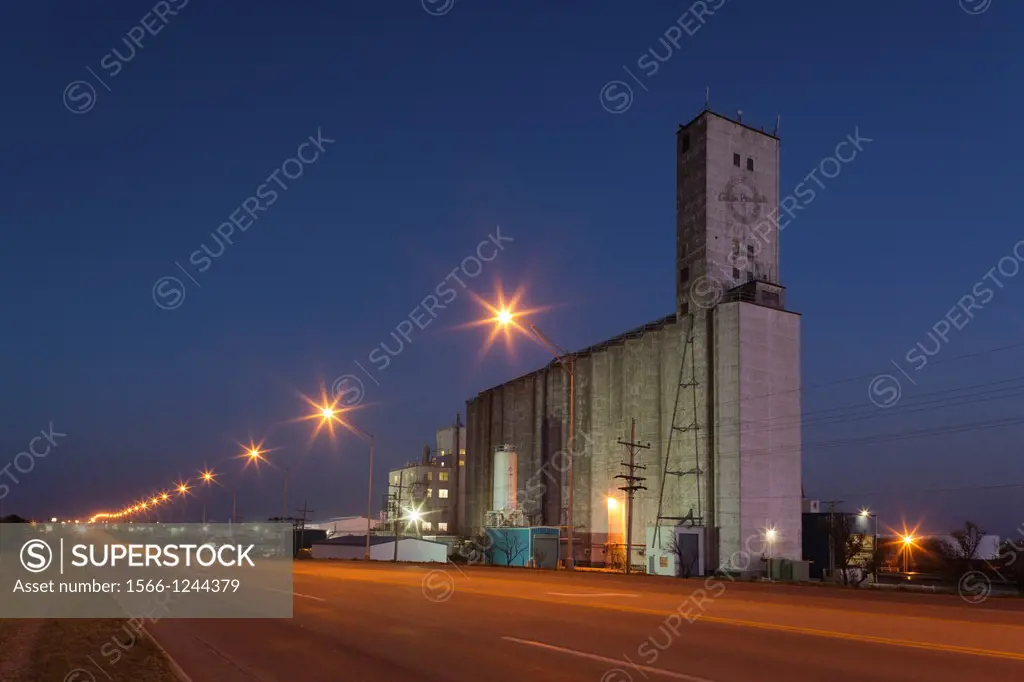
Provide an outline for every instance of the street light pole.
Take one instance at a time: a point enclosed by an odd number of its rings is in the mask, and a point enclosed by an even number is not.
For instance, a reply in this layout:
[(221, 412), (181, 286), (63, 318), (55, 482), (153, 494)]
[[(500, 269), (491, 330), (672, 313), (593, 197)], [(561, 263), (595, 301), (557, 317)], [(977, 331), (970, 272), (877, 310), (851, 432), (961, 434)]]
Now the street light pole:
[(404, 484), (404, 469), (401, 469), (398, 490), (396, 495), (395, 512), (394, 539), (393, 558), (393, 562), (397, 563), (398, 559), (398, 549), (400, 537), (401, 507), (401, 499), (402, 487)]
[(374, 435), (360, 428), (341, 418), (345, 409), (340, 410), (336, 409), (334, 404), (318, 407), (317, 415), (321, 418), (321, 424), (335, 421), (342, 424), (346, 428), (370, 441), (367, 510), (367, 525), (365, 551), (365, 559), (370, 560), (371, 556), (370, 552), (371, 544), (370, 539), (372, 524), (371, 518), (372, 502), (372, 482), (375, 441)]
[(874, 538), (872, 548), (872, 565), (874, 569), (874, 582), (877, 586), (879, 577), (878, 574), (879, 569), (878, 562), (879, 564), (878, 558), (881, 554), (878, 544), (879, 540), (878, 529), (878, 517), (877, 513), (872, 515), (874, 516)]
[(567, 353), (545, 336), (536, 325), (531, 324), (530, 328), (536, 337), (554, 356), (569, 376), (569, 424), (568, 447), (569, 460), (568, 471), (568, 507), (566, 516), (567, 536), (567, 546), (565, 564), (566, 570), (574, 570), (574, 522), (573, 518), (574, 502), (574, 461), (575, 425), (575, 356)]
[(375, 439), (373, 434), (368, 434), (370, 439), (369, 462), (368, 487), (367, 516), (367, 530), (366, 539), (365, 558), (368, 562), (371, 558), (371, 549), (370, 540), (371, 526), (372, 494), (372, 483), (374, 456)]

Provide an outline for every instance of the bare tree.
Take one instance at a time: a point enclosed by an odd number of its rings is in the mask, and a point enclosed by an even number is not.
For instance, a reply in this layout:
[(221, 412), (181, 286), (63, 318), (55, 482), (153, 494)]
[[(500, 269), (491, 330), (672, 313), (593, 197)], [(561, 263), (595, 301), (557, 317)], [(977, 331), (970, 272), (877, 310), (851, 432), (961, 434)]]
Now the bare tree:
[(980, 546), (986, 534), (985, 528), (971, 521), (965, 521), (964, 526), (950, 533), (954, 542), (944, 541), (944, 554), (951, 560), (950, 564), (958, 578), (971, 570), (972, 562), (977, 559)]
[(503, 553), (505, 555), (506, 565), (510, 566), (514, 565), (517, 559), (527, 550), (527, 546), (521, 542), (519, 534), (505, 530), (501, 532), (501, 539), (493, 548), (494, 551)]
[(625, 550), (624, 546), (613, 544), (606, 545), (607, 551), (607, 562), (612, 569), (619, 570), (624, 570), (625, 566)]
[(877, 576), (881, 568), (887, 564), (889, 558), (889, 554), (883, 545), (880, 538), (876, 537), (873, 541), (872, 547), (869, 553), (860, 582), (866, 579), (869, 575), (873, 575)]
[(864, 557), (867, 536), (862, 533), (853, 532), (850, 515), (845, 514), (835, 514), (832, 520), (830, 531), (831, 540), (834, 551), (836, 567), (840, 570), (844, 585), (859, 585), (867, 577), (867, 562)]
[(676, 559), (676, 564), (677, 568), (676, 572), (678, 577), (688, 578), (693, 576), (696, 571), (698, 558), (695, 554), (691, 555), (687, 555), (684, 548), (678, 540), (678, 535), (674, 535), (669, 542), (668, 549)]

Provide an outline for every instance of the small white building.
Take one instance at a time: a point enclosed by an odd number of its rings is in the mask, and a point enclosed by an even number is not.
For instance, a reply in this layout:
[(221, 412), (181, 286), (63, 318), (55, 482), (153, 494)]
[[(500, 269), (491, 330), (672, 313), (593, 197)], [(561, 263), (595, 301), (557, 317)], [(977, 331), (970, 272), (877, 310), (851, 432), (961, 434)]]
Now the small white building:
[[(312, 551), (314, 559), (365, 559), (366, 535), (348, 535), (312, 543)], [(398, 544), (398, 560), (405, 562), (434, 563), (445, 563), (448, 559), (448, 548), (446, 544), (412, 537), (402, 537)], [(393, 536), (370, 536), (371, 561), (393, 561), (395, 554), (395, 544)]]

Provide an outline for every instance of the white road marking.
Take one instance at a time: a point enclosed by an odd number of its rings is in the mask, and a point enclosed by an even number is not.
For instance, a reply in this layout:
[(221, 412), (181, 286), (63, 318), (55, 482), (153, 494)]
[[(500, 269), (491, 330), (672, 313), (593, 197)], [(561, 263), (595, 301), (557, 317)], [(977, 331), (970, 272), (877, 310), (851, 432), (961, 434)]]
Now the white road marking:
[(314, 596), (291, 592), (269, 588), (265, 587), (261, 589), (282, 594), (290, 594), (296, 597), (300, 597), (314, 600), (324, 602), (328, 601), (326, 599)]
[[(627, 665), (624, 661), (543, 643), (529, 640), (525, 640), (512, 637), (502, 637), (503, 640), (539, 648), (597, 661), (609, 663), (615, 665), (617, 670), (625, 671), (625, 669), (617, 666)], [(628, 663), (631, 667), (637, 670), (674, 679), (683, 680), (687, 682), (713, 682), (707, 679), (643, 665)]]
[(554, 596), (575, 597), (636, 597), (640, 595), (633, 593), (571, 593), (549, 592), (547, 594)]

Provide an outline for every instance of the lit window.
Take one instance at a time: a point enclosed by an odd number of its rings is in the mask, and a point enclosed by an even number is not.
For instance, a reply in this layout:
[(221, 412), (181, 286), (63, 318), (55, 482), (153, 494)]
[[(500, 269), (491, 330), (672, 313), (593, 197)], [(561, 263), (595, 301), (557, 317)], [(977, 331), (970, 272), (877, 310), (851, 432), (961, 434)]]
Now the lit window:
[(466, 450), (465, 449), (461, 449), (460, 451), (460, 455), (464, 455), (466, 454)]
[(428, 521), (424, 521), (423, 520), (422, 525), (423, 530), (427, 530), (428, 531), (432, 529), (432, 523)]
[(439, 481), (447, 481), (449, 480), (449, 476), (448, 472), (441, 472), (439, 475)]
[(426, 480), (428, 481), (432, 481), (432, 472), (428, 471), (426, 475)]
[(438, 497), (444, 499), (448, 498), (448, 489), (439, 489), (439, 493)]
[(659, 564), (660, 568), (664, 569), (668, 568), (668, 557), (666, 556), (661, 556), (659, 559)]
[(431, 488), (427, 488), (427, 498), (432, 497), (432, 490)]
[(446, 522), (439, 522), (438, 525), (438, 531), (442, 531), (443, 532), (448, 530), (448, 523)]

